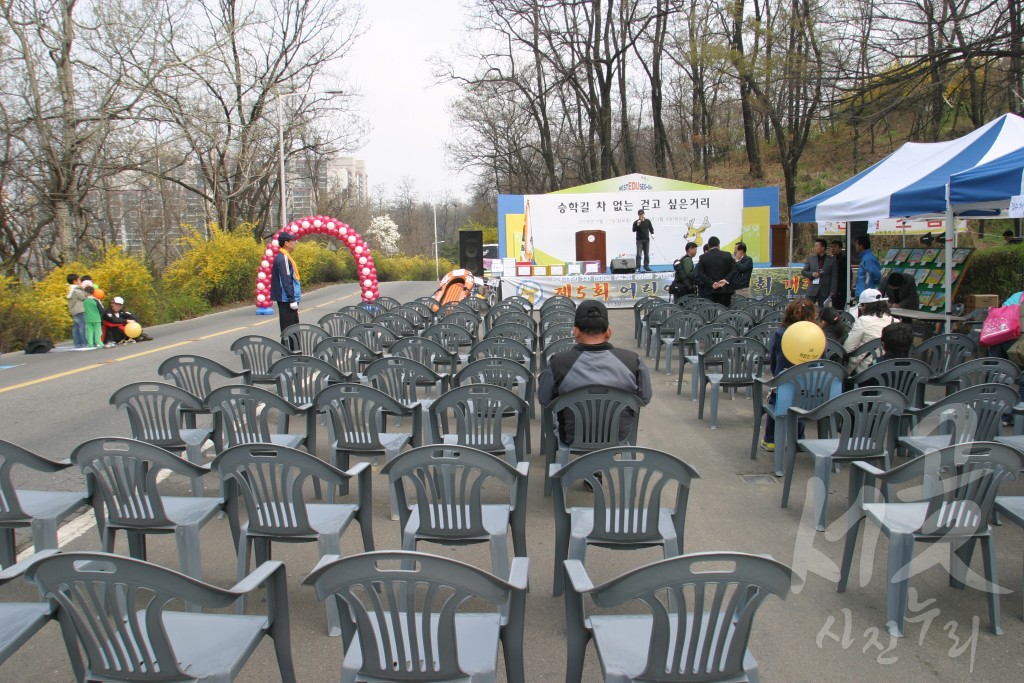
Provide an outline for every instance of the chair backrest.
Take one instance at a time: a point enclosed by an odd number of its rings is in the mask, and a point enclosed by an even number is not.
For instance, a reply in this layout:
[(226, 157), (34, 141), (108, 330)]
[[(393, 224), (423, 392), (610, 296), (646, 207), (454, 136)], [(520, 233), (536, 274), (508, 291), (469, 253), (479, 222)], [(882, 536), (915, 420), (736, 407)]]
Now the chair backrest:
[(537, 343), (537, 334), (533, 328), (514, 322), (498, 324), (490, 328), (484, 335), (484, 339), (503, 338), (515, 340), (523, 344), (532, 350), (536, 349)]
[(370, 323), (375, 316), (374, 312), (360, 306), (351, 305), (340, 308), (338, 312), (344, 313), (356, 319), (360, 323)]
[(312, 403), (318, 393), (332, 382), (344, 382), (347, 374), (330, 363), (319, 358), (308, 356), (292, 356), (278, 360), (270, 369), (269, 375), (276, 380), (278, 394), (292, 404), (303, 405)]
[(379, 296), (371, 302), (386, 311), (390, 311), (402, 305), (400, 301), (392, 297), (384, 296)]
[(243, 368), (251, 372), (253, 381), (266, 381), (270, 366), (281, 357), (291, 355), (291, 351), (278, 341), (260, 335), (246, 335), (235, 340), (230, 347), (231, 351), (239, 355)]
[(406, 308), (417, 312), (424, 324), (431, 324), (434, 320), (434, 313), (432, 305), (437, 303), (432, 298), (426, 297), (431, 303), (430, 305), (420, 298), (403, 304), (402, 308)]
[(375, 361), (367, 367), (364, 374), (371, 386), (407, 405), (413, 405), (423, 398), (420, 394), (429, 388), (437, 387), (442, 378), (432, 369), (414, 360), (398, 356), (388, 356)]
[[(502, 438), (503, 433), (514, 432), (518, 439), (522, 439), (527, 418), (525, 401), (512, 391), (496, 386), (485, 384), (470, 384), (456, 387), (438, 397), (428, 408), (432, 443), (443, 443), (446, 436), (453, 436), (459, 444), (490, 452), (504, 452), (505, 443)], [(504, 429), (506, 419), (513, 421), (514, 430)]]
[(558, 474), (562, 496), (554, 502), (565, 508), (565, 492), (573, 483), (587, 481), (593, 489), (593, 529), (588, 537), (592, 543), (652, 542), (664, 537), (659, 527), (660, 510), (675, 498), (671, 510), (677, 538), (682, 539), (688, 495), (692, 480), (699, 478), (699, 474), (690, 466), (671, 454), (655, 449), (631, 446), (617, 446), (588, 453), (572, 461)]
[(534, 310), (534, 303), (527, 297), (519, 295), (514, 295), (502, 300), (505, 302), (518, 304), (525, 313), (532, 313)]
[(710, 323), (717, 322), (717, 318), (730, 311), (724, 305), (714, 302), (704, 300), (693, 310), (707, 322)]
[(85, 441), (72, 452), (71, 460), (86, 476), (90, 495), (94, 498), (94, 506), (98, 497), (106, 509), (106, 519), (117, 527), (140, 527), (173, 525), (166, 514), (158, 486), (158, 476), (164, 471), (197, 474), (201, 469), (161, 448), (137, 440), (110, 437)]
[[(309, 521), (308, 511), (303, 494), (303, 487), (311, 480), (318, 479), (331, 487), (348, 480), (349, 475), (333, 467), (314, 456), (299, 450), (267, 444), (247, 444), (226, 449), (215, 458), (211, 466), (218, 474), (230, 497), (236, 495), (246, 509), (248, 516), (248, 531), (254, 534), (282, 537), (310, 536), (316, 534)], [(360, 505), (371, 504), (362, 499)]]
[(996, 357), (984, 357), (970, 360), (958, 365), (947, 372), (931, 378), (930, 383), (946, 386), (948, 393), (979, 384), (1002, 383), (1016, 385), (1020, 376), (1020, 368), (1008, 359)]
[(776, 309), (769, 303), (760, 302), (746, 307), (742, 311), (750, 316), (754, 325), (758, 325), (764, 322), (766, 318), (776, 313)]
[(319, 319), (317, 324), (325, 330), (332, 337), (344, 337), (351, 328), (361, 322), (350, 314), (338, 311), (327, 314)]
[(461, 347), (471, 347), (475, 342), (475, 338), (464, 328), (460, 326), (443, 322), (439, 322), (425, 328), (421, 334), (423, 338), (432, 340), (440, 344), (450, 353), (458, 353)]
[(361, 673), (369, 680), (404, 682), (469, 680), (469, 675), (460, 668), (456, 615), (468, 600), (499, 606), (511, 601), (513, 589), (508, 584), (486, 572), (454, 560), (422, 553), (397, 551), (378, 551), (344, 557), (315, 569), (303, 582), (313, 585), (319, 600), (337, 599), (345, 643), (353, 643), (357, 633), (362, 656)]
[(681, 312), (681, 308), (673, 304), (666, 302), (660, 304), (652, 307), (646, 312), (645, 319), (649, 328), (653, 328), (660, 325), (673, 314)]
[(729, 310), (719, 315), (714, 321), (715, 323), (729, 324), (736, 328), (744, 336), (746, 331), (754, 326), (753, 318), (747, 312), (736, 310)]
[(563, 295), (556, 295), (545, 299), (540, 306), (540, 312), (542, 319), (548, 311), (559, 309), (570, 309), (574, 310), (576, 306), (573, 300)]
[(776, 376), (776, 414), (781, 416), (791, 407), (806, 409), (812, 409), (840, 395), (843, 389), (843, 382), (847, 374), (844, 365), (826, 359), (807, 362), (787, 368)]
[(319, 342), (332, 336), (328, 331), (318, 325), (306, 323), (296, 323), (284, 329), (281, 334), (281, 340), (283, 345), (303, 355), (311, 356), (316, 346)]
[(314, 357), (329, 363), (351, 379), (362, 370), (365, 365), (382, 356), (359, 341), (345, 337), (333, 337), (319, 343), (314, 350)]
[[(26, 572), (26, 576), (37, 585), (44, 596), (57, 604), (59, 621), (70, 654), (75, 657), (84, 652), (89, 672), (99, 680), (134, 681), (194, 681), (194, 675), (180, 670), (177, 659), (164, 627), (164, 613), (172, 603), (185, 603), (213, 608), (224, 608), (236, 601), (237, 595), (199, 582), (172, 570), (137, 559), (103, 553), (72, 552), (52, 555), (33, 564)], [(228, 620), (223, 627), (232, 628)]]
[(531, 369), (535, 369), (533, 352), (529, 346), (512, 337), (503, 337), (498, 336), (487, 338), (473, 345), (468, 354), (469, 362), (486, 358), (506, 358), (518, 362)]
[(770, 347), (770, 342), (772, 334), (777, 330), (779, 326), (773, 323), (760, 323), (748, 329), (743, 335), (750, 338), (756, 339), (766, 347)]
[(920, 406), (924, 405), (924, 394), (930, 371), (929, 365), (920, 360), (912, 358), (896, 358), (876, 363), (851, 378), (852, 385), (856, 387), (865, 386), (881, 386), (893, 388), (898, 391), (906, 397), (909, 405)]
[(432, 313), (428, 316), (424, 315), (421, 308), (414, 307), (410, 305), (404, 304), (389, 311), (391, 315), (399, 316), (403, 318), (412, 325), (414, 329), (422, 329), (426, 325), (428, 321), (432, 321)]
[(846, 392), (820, 406), (818, 410), (827, 428), (827, 434), (839, 442), (833, 457), (849, 458), (877, 456), (887, 451), (891, 453), (894, 447), (898, 418), (906, 410), (908, 402), (906, 397), (894, 389), (886, 387), (861, 387)]
[(838, 363), (845, 363), (846, 355), (845, 349), (841, 343), (837, 340), (832, 338), (826, 338), (826, 344), (825, 349), (822, 355), (822, 358)]
[(881, 342), (881, 338), (877, 338), (868, 341), (850, 351), (847, 355), (848, 360), (862, 362), (861, 356), (868, 355), (872, 356), (869, 362), (872, 362), (881, 355), (882, 351)]
[(413, 336), (417, 333), (416, 327), (407, 319), (401, 315), (394, 313), (384, 313), (374, 318), (374, 323), (382, 326), (388, 329), (398, 338)]
[(213, 388), (213, 377), (220, 377), (229, 381), (241, 377), (244, 383), (251, 373), (245, 371), (238, 373), (208, 358), (196, 355), (178, 355), (169, 358), (162, 362), (157, 371), (166, 380), (200, 398), (205, 398)]
[(444, 365), (448, 367), (448, 372), (455, 373), (458, 363), (458, 356), (447, 349), (442, 345), (434, 340), (423, 337), (408, 337), (397, 340), (388, 351), (390, 355), (398, 357), (406, 357), (432, 368), (438, 365)]
[(772, 595), (785, 599), (791, 590), (792, 570), (771, 558), (740, 553), (721, 552), (691, 554), (659, 561), (629, 572), (597, 588), (590, 593), (596, 605), (603, 608), (613, 608), (634, 600), (642, 602), (650, 612), (654, 622), (644, 670), (635, 680), (681, 683), (696, 681), (743, 680), (745, 659), (754, 616), (763, 602)]
[(683, 342), (684, 355), (695, 355), (726, 339), (735, 338), (739, 336), (738, 330), (730, 325), (715, 323), (711, 323), (701, 327)]
[(546, 349), (553, 342), (564, 339), (574, 339), (574, 323), (564, 323), (551, 326), (541, 333), (541, 346)]
[(400, 338), (393, 332), (386, 327), (373, 323), (362, 323), (349, 330), (347, 337), (351, 339), (357, 340), (376, 353), (382, 354)]
[(408, 412), (408, 408), (396, 399), (375, 388), (366, 385), (350, 383), (332, 385), (325, 389), (316, 397), (315, 406), (317, 412), (326, 414), (330, 424), (331, 435), (341, 449), (346, 447), (364, 450), (383, 450), (380, 437), (385, 427), (385, 418), (387, 414), (403, 414)]
[(526, 477), (514, 467), (486, 452), (466, 446), (448, 446), (435, 444), (416, 448), (401, 453), (382, 468), (381, 473), (387, 475), (396, 494), (401, 528), (406, 529), (413, 508), (417, 510), (420, 532), (436, 537), (448, 537), (454, 540), (476, 537), (486, 534), (483, 516), (483, 504), (498, 501), (514, 508), (517, 502), (517, 486), (527, 486)]
[(762, 365), (762, 361), (768, 357), (768, 349), (757, 340), (746, 337), (735, 337), (720, 341), (698, 355), (698, 362), (706, 373), (710, 372), (721, 375), (720, 385), (724, 386), (737, 385), (752, 385), (755, 377)]
[(257, 443), (270, 444), (272, 435), (271, 420), (276, 414), (279, 427), (284, 415), (294, 415), (298, 413), (296, 407), (276, 394), (259, 388), (248, 386), (227, 386), (214, 389), (207, 398), (207, 405), (214, 417), (214, 437), (218, 452), (236, 445)]
[(912, 349), (911, 353), (912, 357), (921, 359), (929, 365), (933, 376), (947, 372), (978, 353), (978, 343), (972, 338), (963, 334), (950, 333), (938, 335), (931, 337)]
[(513, 360), (504, 358), (483, 358), (467, 364), (454, 378), (454, 386), (463, 386), (469, 384), (487, 384), (501, 387), (515, 393), (523, 399), (528, 405), (532, 405), (535, 396), (536, 376), (528, 368)]
[(567, 306), (561, 306), (555, 309), (551, 309), (546, 313), (541, 313), (540, 328), (542, 335), (550, 328), (556, 325), (573, 325), (575, 318), (575, 309)]
[(440, 322), (461, 327), (467, 331), (474, 340), (479, 339), (479, 328), (480, 320), (478, 315), (471, 311), (463, 309), (454, 309), (443, 317)]
[[(204, 401), (188, 392), (173, 385), (157, 382), (140, 382), (127, 385), (119, 389), (111, 396), (110, 403), (118, 408), (124, 408), (127, 413), (133, 438), (155, 445), (169, 448), (182, 446), (183, 440), (181, 433), (183, 411), (205, 411)], [(241, 388), (251, 388), (244, 385), (229, 385)], [(214, 389), (210, 395), (218, 390)]]
[[(969, 387), (948, 395), (926, 407), (923, 412), (922, 420), (915, 428), (915, 432), (919, 434), (925, 430), (952, 435), (951, 443), (955, 444), (977, 441), (992, 441), (1000, 434), (1003, 417), (1010, 413), (1019, 400), (1017, 387), (1004, 384), (982, 384)], [(934, 421), (925, 422), (926, 416), (934, 416)]]
[(11, 476), (12, 469), (16, 466), (24, 466), (41, 472), (52, 473), (60, 471), (70, 466), (68, 462), (60, 463), (51, 461), (8, 441), (0, 440), (0, 522), (15, 523), (25, 523), (29, 522), (29, 517), (20, 504), (14, 481)]
[(692, 335), (698, 329), (706, 324), (704, 320), (698, 314), (691, 312), (678, 311), (671, 315), (662, 322), (659, 329), (660, 333), (664, 338), (685, 339)]
[(506, 299), (497, 303), (491, 307), (484, 317), (483, 321), (486, 328), (488, 328), (494, 324), (496, 319), (507, 313), (519, 313), (529, 315), (530, 311), (519, 302)]
[(624, 444), (635, 445), (642, 402), (635, 394), (624, 390), (601, 386), (592, 386), (573, 390), (558, 397), (547, 406), (549, 415), (561, 414), (560, 419), (566, 435), (572, 436), (571, 449), (576, 452), (587, 452)]
[(519, 311), (508, 310), (504, 310), (493, 316), (489, 313), (485, 320), (485, 324), (488, 330), (500, 325), (512, 323), (516, 323), (524, 326), (536, 332), (537, 328), (537, 322), (530, 314)]

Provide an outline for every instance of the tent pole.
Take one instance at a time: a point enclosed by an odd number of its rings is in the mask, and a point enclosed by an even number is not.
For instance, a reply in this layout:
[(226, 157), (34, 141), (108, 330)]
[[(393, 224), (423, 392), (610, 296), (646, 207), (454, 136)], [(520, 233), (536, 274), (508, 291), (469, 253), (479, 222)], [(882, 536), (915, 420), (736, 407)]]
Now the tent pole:
[[(953, 248), (953, 237), (955, 233), (954, 216), (952, 208), (947, 204), (946, 217), (945, 265), (945, 292), (944, 313), (948, 316), (951, 309), (951, 300), (953, 289), (953, 264), (952, 260)], [(950, 323), (947, 318), (944, 328), (947, 335), (950, 331)]]

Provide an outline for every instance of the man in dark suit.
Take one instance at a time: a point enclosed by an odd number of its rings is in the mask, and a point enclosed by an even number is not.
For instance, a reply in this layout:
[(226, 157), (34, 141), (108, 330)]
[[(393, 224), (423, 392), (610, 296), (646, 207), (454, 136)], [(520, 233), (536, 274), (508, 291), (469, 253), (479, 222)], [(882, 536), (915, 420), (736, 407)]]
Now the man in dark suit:
[(830, 252), (835, 260), (836, 265), (835, 269), (836, 279), (836, 292), (833, 298), (833, 307), (844, 311), (848, 303), (848, 266), (847, 255), (843, 248), (843, 242), (837, 238), (830, 241)]
[(734, 286), (731, 283), (737, 275), (737, 265), (732, 255), (720, 249), (720, 239), (716, 236), (712, 236), (708, 241), (709, 251), (701, 257), (699, 264), (700, 268), (696, 271), (709, 299), (726, 306), (730, 305)]
[(811, 299), (820, 307), (830, 298), (834, 299), (837, 291), (836, 260), (826, 252), (827, 245), (824, 239), (819, 238), (814, 241), (813, 252), (800, 275), (810, 281), (805, 295)]

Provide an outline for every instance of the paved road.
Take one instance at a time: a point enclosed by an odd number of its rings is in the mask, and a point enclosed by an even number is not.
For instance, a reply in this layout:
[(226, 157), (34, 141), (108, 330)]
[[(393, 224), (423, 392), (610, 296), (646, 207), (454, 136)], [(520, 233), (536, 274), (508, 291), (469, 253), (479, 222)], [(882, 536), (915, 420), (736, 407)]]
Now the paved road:
[[(1001, 584), (1010, 592), (1002, 597), (1004, 637), (990, 635), (984, 594), (971, 588), (959, 592), (948, 587), (943, 570), (925, 561), (914, 564), (921, 573), (911, 580), (917, 596), (905, 638), (892, 642), (884, 632), (886, 539), (864, 544), (864, 566), (855, 570), (848, 593), (837, 594), (831, 573), (843, 554), (839, 533), (818, 534), (805, 516), (803, 486), (812, 468), (801, 462), (789, 509), (779, 508), (780, 485), (769, 474), (771, 466), (763, 451), (756, 461), (749, 458), (752, 417), (749, 399), (723, 400), (717, 432), (698, 419), (685, 384), (683, 397), (675, 394), (675, 378), (662, 371), (655, 376), (655, 396), (640, 422), (640, 443), (677, 454), (702, 474), (691, 493), (686, 540), (687, 550), (734, 550), (770, 554), (799, 568), (807, 580), (800, 591), (783, 601), (770, 600), (757, 617), (752, 642), (765, 681), (1017, 681), (1022, 679), (1021, 561), (1024, 534), (1012, 525), (996, 529)], [(0, 370), (0, 436), (53, 458), (66, 458), (73, 446), (90, 437), (129, 434), (126, 418), (108, 405), (108, 397), (125, 382), (154, 378), (160, 361), (181, 351), (205, 355), (235, 368), (239, 364), (227, 347), (241, 333), (277, 334), (277, 317), (256, 317), (248, 307), (151, 329), (154, 342), (104, 351), (2, 356), (0, 363), (17, 367)], [(537, 446), (540, 425), (535, 423), (528, 519), (531, 589), (528, 599), (526, 672), (528, 681), (564, 680), (564, 610), (562, 600), (551, 597), (553, 531), (549, 500), (542, 496), (542, 463)], [(275, 546), (275, 556), (288, 564), (294, 650), (300, 682), (336, 681), (339, 677), (340, 641), (326, 637), (324, 608), (301, 581), (316, 561), (315, 546)], [(57, 627), (50, 625), (1, 668), (0, 681), (72, 680)], [(221, 586), (234, 583), (234, 559), (226, 522), (217, 519), (202, 531), (204, 578)], [(587, 567), (599, 582), (659, 556), (656, 551), (616, 552), (598, 549), (589, 552)], [(307, 294), (303, 318), (308, 321), (359, 299), (355, 285), (338, 285)], [(374, 529), (378, 549), (397, 546), (398, 528), (389, 518), (383, 478), (376, 477)], [(264, 644), (244, 671), (241, 681), (276, 681), (272, 647)], [(426, 545), (420, 549), (439, 552), (483, 566), (490, 564), (485, 547), (448, 548)], [(433, 291), (433, 283), (388, 283), (383, 292), (404, 301)], [(612, 311), (614, 342), (631, 348), (632, 311)], [(846, 497), (846, 470), (832, 480), (830, 523), (840, 520)], [(150, 541), (150, 559), (177, 567), (173, 539), (164, 537)], [(70, 475), (58, 478), (22, 477), (22, 485), (81, 488), (81, 478)], [(65, 546), (73, 550), (98, 548), (97, 536), (85, 515), (80, 534)], [(5, 599), (33, 599), (30, 587), (17, 583), (3, 588)], [(600, 675), (591, 650), (583, 680), (596, 681)], [(349, 532), (342, 545), (345, 553), (358, 552), (358, 533)], [(1024, 494), (1024, 481), (1011, 482), (1005, 492)], [(980, 572), (980, 556), (972, 567)]]

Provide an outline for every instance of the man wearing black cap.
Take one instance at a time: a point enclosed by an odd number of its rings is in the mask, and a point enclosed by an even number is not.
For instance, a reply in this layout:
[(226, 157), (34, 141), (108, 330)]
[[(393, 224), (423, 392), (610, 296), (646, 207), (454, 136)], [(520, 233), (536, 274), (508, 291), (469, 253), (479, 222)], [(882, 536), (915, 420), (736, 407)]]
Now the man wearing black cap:
[[(614, 348), (610, 342), (611, 334), (607, 309), (601, 301), (585, 300), (576, 309), (573, 332), (576, 343), (573, 348), (553, 355), (539, 378), (538, 398), (542, 406), (546, 406), (558, 396), (583, 387), (600, 386), (622, 389), (636, 394), (646, 406), (652, 396), (652, 385), (648, 369), (638, 355), (630, 350)], [(572, 445), (575, 434), (574, 418), (567, 410), (559, 414), (559, 437), (563, 444)], [(620, 423), (620, 441), (625, 441), (632, 430), (634, 415)]]
[[(653, 226), (650, 220), (645, 218), (645, 213), (643, 209), (638, 210), (638, 217), (632, 226), (632, 230), (635, 234), (636, 246), (636, 267), (638, 272), (646, 271), (650, 273), (650, 239), (654, 232)], [(643, 263), (641, 267), (641, 255), (643, 258)]]
[(295, 237), (288, 232), (282, 232), (276, 237), (280, 248), (273, 261), (271, 276), (271, 299), (277, 302), (279, 314), (280, 326), (282, 332), (291, 325), (299, 323), (298, 305), (301, 295), (299, 274), (294, 260), (291, 255), (295, 245)]

